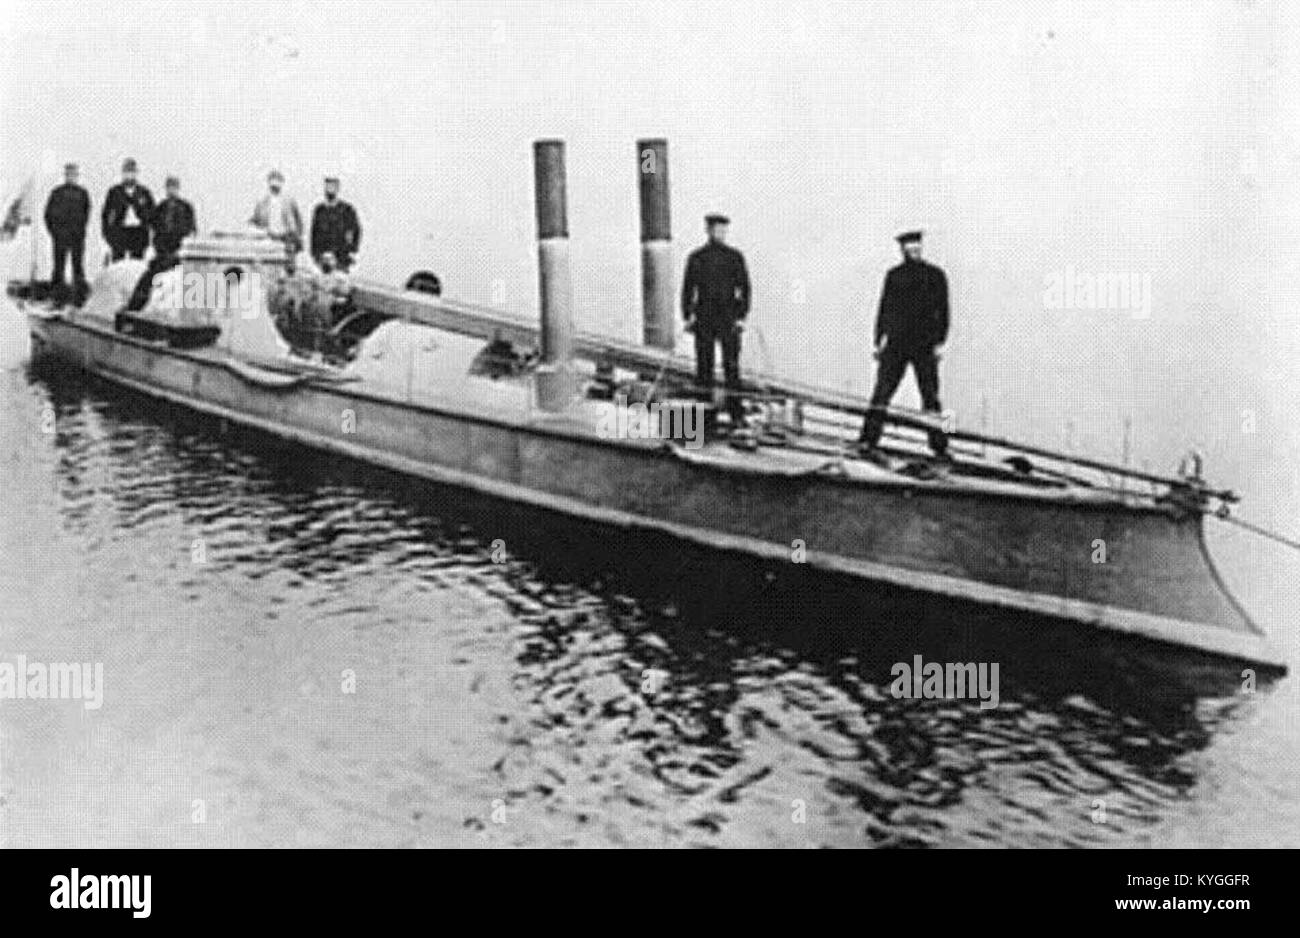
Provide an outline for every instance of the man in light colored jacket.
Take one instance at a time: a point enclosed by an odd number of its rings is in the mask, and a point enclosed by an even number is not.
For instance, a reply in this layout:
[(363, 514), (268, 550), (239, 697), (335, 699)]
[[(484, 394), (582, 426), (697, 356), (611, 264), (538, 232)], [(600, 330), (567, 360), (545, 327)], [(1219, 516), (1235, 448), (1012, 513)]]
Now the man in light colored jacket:
[(284, 176), (277, 170), (273, 170), (267, 175), (268, 191), (256, 204), (250, 224), (267, 232), (269, 236), (285, 243), (287, 251), (294, 255), (301, 249), (303, 241), (303, 222), (298, 206), (293, 197), (283, 192)]

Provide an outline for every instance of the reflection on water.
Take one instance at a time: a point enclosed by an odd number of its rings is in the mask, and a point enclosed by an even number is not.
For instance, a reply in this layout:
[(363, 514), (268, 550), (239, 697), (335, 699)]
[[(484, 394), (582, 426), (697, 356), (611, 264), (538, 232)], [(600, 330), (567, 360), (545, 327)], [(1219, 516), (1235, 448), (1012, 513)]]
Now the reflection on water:
[[(629, 538), (325, 457), (152, 404), (103, 385), (15, 369), (1, 375), (3, 652), (36, 659), (105, 661), (105, 707), (90, 715), (72, 703), (0, 702), (0, 847), (48, 844), (311, 845), (1109, 845), (1160, 842), (1220, 770), (1212, 754), (1218, 741), (1258, 722), (1272, 692), (1235, 698), (1233, 674), (1208, 698), (1191, 668), (1162, 669), (1162, 656), (1106, 647), (1094, 637), (861, 590), (649, 537)], [(1000, 706), (981, 710), (977, 701), (894, 699), (889, 667), (920, 653), (928, 660), (1000, 662)]]

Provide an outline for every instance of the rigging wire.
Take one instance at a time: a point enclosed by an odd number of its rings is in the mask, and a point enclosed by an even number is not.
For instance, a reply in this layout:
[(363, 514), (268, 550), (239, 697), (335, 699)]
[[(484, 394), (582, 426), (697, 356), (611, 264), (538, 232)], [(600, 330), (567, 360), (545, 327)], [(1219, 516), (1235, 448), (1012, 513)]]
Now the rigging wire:
[(1214, 517), (1226, 522), (1236, 525), (1258, 535), (1282, 544), (1300, 552), (1300, 541), (1289, 537), (1280, 533), (1233, 516), (1220, 510), (1213, 513)]

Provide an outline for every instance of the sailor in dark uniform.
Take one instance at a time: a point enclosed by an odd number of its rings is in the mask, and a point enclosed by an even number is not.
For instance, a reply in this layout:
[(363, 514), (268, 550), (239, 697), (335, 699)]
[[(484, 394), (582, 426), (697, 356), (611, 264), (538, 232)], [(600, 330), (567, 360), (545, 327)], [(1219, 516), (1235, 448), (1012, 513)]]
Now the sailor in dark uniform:
[(310, 251), (319, 266), (323, 253), (332, 253), (337, 267), (345, 273), (349, 271), (359, 247), (361, 236), (361, 227), (356, 211), (352, 205), (338, 197), (340, 185), (338, 178), (331, 176), (324, 179), (325, 199), (314, 208), (310, 233)]
[(122, 182), (109, 189), (101, 215), (102, 233), (111, 250), (113, 262), (127, 257), (142, 259), (149, 246), (149, 229), (154, 208), (153, 196), (148, 189), (137, 181), (137, 162), (132, 158), (127, 158), (122, 165)]
[(62, 305), (66, 297), (64, 271), (67, 261), (71, 261), (73, 280), (73, 303), (79, 306), (89, 292), (83, 266), (85, 232), (91, 208), (91, 201), (88, 192), (78, 184), (79, 172), (77, 164), (69, 163), (65, 165), (65, 182), (51, 192), (45, 208), (44, 219), (53, 244), (54, 262), (51, 284), (56, 304)]
[(155, 276), (178, 265), (180, 261), (178, 253), (183, 240), (196, 233), (195, 213), (192, 204), (180, 196), (180, 179), (174, 175), (166, 177), (165, 184), (166, 197), (155, 206), (150, 224), (153, 235), (154, 255), (138, 281), (127, 306), (127, 311), (137, 311), (145, 308), (150, 297)]
[[(875, 329), (875, 356), (879, 363), (875, 387), (861, 433), (859, 445), (864, 455), (873, 456), (883, 429), (885, 412), (910, 363), (916, 377), (924, 410), (938, 414), (941, 410), (938, 392), (938, 369), (939, 349), (946, 340), (949, 328), (948, 282), (941, 268), (922, 260), (922, 232), (910, 231), (896, 236), (904, 257), (903, 262), (889, 271), (883, 287)], [(942, 429), (929, 430), (929, 443), (936, 456), (947, 459), (947, 439)]]
[(744, 414), (740, 391), (739, 359), (744, 319), (749, 312), (751, 299), (750, 282), (743, 254), (725, 243), (729, 222), (726, 216), (711, 213), (705, 219), (709, 242), (690, 254), (683, 279), (681, 304), (688, 331), (694, 333), (697, 369), (696, 381), (702, 398), (711, 402), (714, 383), (715, 345), (721, 344), (727, 408), (733, 430), (744, 425)]
[[(156, 205), (151, 223), (155, 251), (158, 258), (168, 257), (166, 264), (174, 266), (171, 262), (184, 239), (196, 233), (195, 213), (192, 204), (180, 196), (181, 183), (177, 176), (167, 176), (165, 183), (166, 197)], [(160, 262), (159, 269), (168, 269)]]

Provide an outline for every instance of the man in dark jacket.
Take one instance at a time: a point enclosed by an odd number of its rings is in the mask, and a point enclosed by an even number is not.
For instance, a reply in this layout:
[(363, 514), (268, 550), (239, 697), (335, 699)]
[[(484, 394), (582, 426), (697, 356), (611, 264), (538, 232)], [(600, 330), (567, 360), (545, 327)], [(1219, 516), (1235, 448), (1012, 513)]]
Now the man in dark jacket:
[(141, 310), (146, 306), (150, 297), (155, 276), (176, 266), (179, 262), (178, 252), (182, 241), (196, 231), (195, 216), (192, 205), (180, 196), (180, 179), (175, 176), (168, 176), (165, 182), (166, 197), (155, 207), (150, 225), (153, 233), (154, 255), (138, 282), (127, 305), (129, 311)]
[[(875, 387), (860, 436), (860, 447), (867, 456), (873, 455), (883, 429), (885, 412), (910, 363), (916, 377), (924, 410), (937, 414), (942, 410), (938, 395), (938, 350), (946, 340), (949, 327), (948, 281), (941, 269), (922, 260), (922, 232), (910, 231), (896, 236), (905, 260), (888, 272), (883, 287), (875, 329), (875, 356), (879, 362)], [(947, 459), (947, 438), (941, 429), (931, 429), (928, 434), (930, 447), (938, 457)]]
[(154, 200), (148, 189), (137, 182), (137, 165), (135, 160), (129, 158), (123, 163), (121, 183), (112, 187), (107, 194), (101, 217), (103, 235), (112, 252), (112, 260), (117, 261), (129, 256), (141, 260), (149, 245), (149, 228), (154, 208)]
[(155, 251), (158, 256), (172, 258), (177, 252), (183, 239), (196, 232), (195, 214), (191, 204), (180, 196), (180, 180), (175, 176), (168, 176), (165, 185), (166, 196), (154, 209), (151, 225)]
[(91, 208), (91, 200), (86, 190), (78, 184), (79, 171), (76, 163), (67, 163), (65, 167), (65, 182), (51, 191), (44, 213), (44, 220), (52, 239), (54, 267), (51, 281), (56, 302), (61, 304), (65, 295), (64, 269), (67, 259), (71, 260), (74, 289), (74, 301), (78, 306), (88, 293), (83, 267), (85, 232)]
[(352, 205), (338, 198), (340, 183), (336, 177), (326, 177), (324, 181), (325, 200), (314, 208), (310, 234), (310, 251), (319, 266), (323, 253), (333, 253), (336, 267), (345, 272), (349, 270), (359, 246), (361, 235), (361, 228), (357, 214)]
[(750, 309), (751, 297), (750, 282), (743, 254), (726, 244), (729, 220), (725, 215), (709, 214), (705, 219), (709, 242), (689, 255), (683, 280), (681, 304), (688, 331), (694, 333), (697, 369), (696, 381), (701, 394), (711, 401), (714, 384), (715, 344), (721, 344), (727, 407), (733, 429), (741, 427), (744, 421), (743, 404), (740, 395), (739, 360), (743, 323)]

